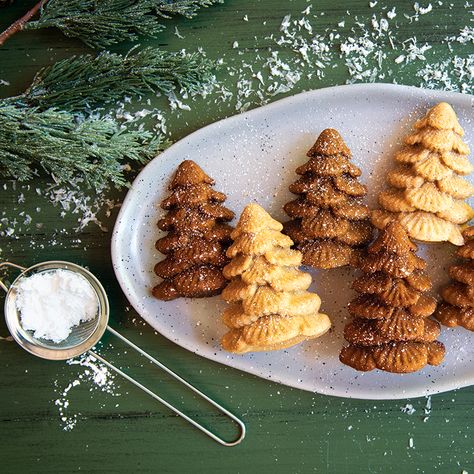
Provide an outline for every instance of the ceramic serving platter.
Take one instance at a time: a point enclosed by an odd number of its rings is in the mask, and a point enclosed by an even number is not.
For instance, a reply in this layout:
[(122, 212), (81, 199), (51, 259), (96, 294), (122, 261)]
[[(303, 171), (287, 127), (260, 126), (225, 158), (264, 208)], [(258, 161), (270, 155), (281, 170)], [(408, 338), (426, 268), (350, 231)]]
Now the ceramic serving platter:
[[(313, 289), (322, 297), (322, 310), (332, 318), (333, 330), (320, 338), (283, 351), (242, 355), (228, 354), (220, 348), (219, 341), (225, 330), (219, 316), (226, 305), (219, 297), (192, 300), (182, 299), (162, 303), (151, 296), (150, 290), (160, 280), (153, 273), (154, 264), (163, 257), (154, 248), (154, 243), (162, 235), (155, 224), (163, 214), (158, 205), (168, 193), (167, 186), (178, 164), (185, 159), (193, 159), (216, 180), (216, 189), (228, 194), (226, 205), (238, 215), (248, 202), (258, 202), (277, 219), (285, 220), (282, 205), (292, 198), (287, 186), (296, 179), (295, 168), (307, 160), (305, 154), (322, 130), (329, 127), (338, 129), (353, 152), (353, 162), (363, 170), (361, 180), (368, 185), (370, 206), (376, 207), (376, 196), (383, 187), (385, 173), (394, 166), (393, 156), (416, 119), (425, 113), (428, 108), (440, 101), (447, 101), (453, 106), (466, 133), (465, 139), (472, 144), (474, 137), (474, 96), (384, 84), (369, 84), (334, 87), (303, 93), (218, 122), (199, 130), (178, 142), (148, 164), (135, 180), (123, 204), (113, 233), (112, 256), (116, 275), (125, 294), (139, 314), (156, 330), (177, 344), (199, 355), (270, 380), (305, 390), (336, 396), (369, 399), (397, 399), (422, 396), (474, 384), (474, 334), (462, 329), (443, 329), (440, 340), (446, 344), (447, 356), (440, 367), (428, 367), (416, 374), (397, 375), (374, 371), (367, 373), (357, 372), (339, 362), (338, 355), (343, 343), (343, 327), (348, 318), (346, 306), (355, 293), (349, 288), (357, 273), (350, 269), (313, 271)], [(454, 261), (455, 247), (449, 244), (420, 245), (420, 254), (428, 260), (428, 271), (434, 282), (435, 291), (448, 280), (446, 272), (447, 266)]]

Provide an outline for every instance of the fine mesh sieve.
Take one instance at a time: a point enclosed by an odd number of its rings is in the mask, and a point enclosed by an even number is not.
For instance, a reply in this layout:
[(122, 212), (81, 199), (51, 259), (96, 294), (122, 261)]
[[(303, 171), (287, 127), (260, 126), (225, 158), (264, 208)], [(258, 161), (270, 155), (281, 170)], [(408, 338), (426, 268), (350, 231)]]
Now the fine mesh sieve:
[[(102, 285), (94, 275), (84, 268), (73, 263), (62, 261), (48, 261), (40, 263), (28, 268), (9, 262), (0, 263), (0, 267), (10, 267), (20, 270), (20, 274), (9, 287), (0, 279), (0, 287), (7, 293), (4, 308), (5, 319), (9, 330), (13, 338), (19, 345), (32, 354), (45, 359), (54, 360), (63, 360), (75, 357), (87, 352), (133, 384), (183, 418), (195, 427), (217, 442), (224, 446), (234, 446), (238, 444), (244, 439), (246, 431), (244, 423), (237, 417), (152, 356), (137, 346), (108, 325), (109, 313), (109, 305), (106, 293)], [(50, 272), (54, 270), (64, 270), (76, 273), (88, 281), (96, 293), (98, 301), (98, 312), (93, 319), (73, 327), (69, 336), (63, 341), (57, 344), (51, 341), (34, 337), (33, 333), (24, 329), (21, 324), (20, 314), (17, 308), (16, 301), (18, 293), (18, 285), (25, 279), (37, 273)], [(197, 422), (136, 380), (93, 351), (93, 347), (101, 338), (106, 329), (108, 331), (212, 405), (238, 425), (240, 432), (236, 440), (227, 442)]]
[[(0, 265), (14, 267), (21, 270), (21, 274), (16, 278), (9, 288), (1, 281), (2, 288), (7, 292), (5, 303), (5, 317), (7, 325), (12, 336), (23, 348), (35, 355), (46, 359), (61, 360), (72, 358), (86, 352), (98, 342), (107, 327), (109, 312), (108, 300), (104, 289), (98, 280), (87, 270), (75, 264), (61, 261), (50, 261), (37, 264), (27, 269), (18, 265), (7, 262)], [(50, 272), (54, 270), (64, 270), (74, 272), (87, 280), (94, 290), (98, 299), (98, 312), (93, 319), (73, 327), (69, 337), (57, 344), (49, 340), (34, 337), (33, 333), (24, 329), (21, 324), (20, 315), (16, 303), (18, 292), (18, 287), (21, 282), (35, 274)]]

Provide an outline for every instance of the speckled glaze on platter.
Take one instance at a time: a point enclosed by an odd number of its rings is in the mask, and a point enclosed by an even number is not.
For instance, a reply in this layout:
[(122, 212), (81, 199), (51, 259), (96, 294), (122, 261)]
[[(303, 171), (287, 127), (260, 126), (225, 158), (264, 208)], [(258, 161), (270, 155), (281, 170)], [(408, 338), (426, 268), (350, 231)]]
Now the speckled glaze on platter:
[[(344, 342), (342, 331), (348, 316), (346, 306), (354, 294), (349, 287), (357, 272), (347, 268), (312, 272), (314, 280), (312, 288), (322, 297), (322, 310), (332, 318), (332, 330), (320, 338), (283, 351), (242, 355), (228, 354), (220, 348), (219, 341), (226, 328), (219, 319), (225, 304), (219, 297), (191, 300), (185, 298), (164, 303), (152, 297), (150, 290), (159, 280), (153, 272), (154, 264), (163, 257), (153, 246), (160, 234), (155, 222), (164, 214), (157, 205), (168, 194), (167, 185), (178, 163), (191, 158), (216, 180), (216, 187), (228, 195), (226, 205), (238, 215), (248, 202), (258, 202), (278, 220), (286, 220), (281, 206), (292, 197), (287, 186), (296, 179), (295, 168), (306, 161), (305, 154), (321, 131), (329, 126), (338, 129), (352, 151), (354, 163), (363, 170), (361, 181), (368, 185), (369, 204), (375, 208), (377, 194), (384, 186), (384, 175), (394, 166), (393, 155), (416, 119), (437, 102), (446, 101), (453, 106), (466, 133), (465, 138), (472, 148), (474, 139), (474, 96), (384, 84), (363, 84), (322, 89), (300, 94), (213, 124), (197, 131), (175, 144), (147, 165), (134, 182), (123, 204), (113, 232), (112, 256), (115, 273), (126, 296), (141, 316), (161, 334), (183, 347), (199, 355), (270, 380), (305, 390), (336, 396), (367, 399), (400, 399), (428, 395), (474, 384), (474, 334), (462, 329), (443, 329), (440, 339), (447, 347), (447, 356), (439, 367), (428, 367), (417, 373), (401, 375), (378, 372), (361, 373), (341, 364), (337, 356)], [(428, 271), (434, 282), (434, 292), (449, 279), (445, 270), (455, 259), (455, 247), (449, 244), (420, 245), (420, 253), (428, 262)]]

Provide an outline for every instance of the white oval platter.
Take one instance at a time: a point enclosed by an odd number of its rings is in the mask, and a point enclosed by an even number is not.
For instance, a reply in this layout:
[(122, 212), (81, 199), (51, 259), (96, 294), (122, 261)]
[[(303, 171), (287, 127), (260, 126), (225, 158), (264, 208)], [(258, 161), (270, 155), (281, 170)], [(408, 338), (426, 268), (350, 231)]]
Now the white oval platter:
[[(314, 278), (312, 289), (322, 297), (322, 310), (332, 318), (332, 331), (320, 338), (283, 351), (242, 355), (228, 354), (220, 348), (219, 341), (225, 330), (219, 316), (225, 306), (219, 297), (192, 300), (180, 299), (169, 302), (158, 301), (150, 295), (150, 290), (159, 280), (153, 272), (154, 264), (163, 257), (154, 249), (154, 243), (162, 235), (155, 224), (163, 214), (158, 205), (167, 194), (170, 179), (181, 160), (195, 160), (216, 182), (215, 188), (229, 196), (226, 205), (238, 215), (247, 203), (255, 201), (265, 207), (275, 218), (285, 221), (282, 205), (292, 198), (287, 186), (296, 179), (295, 168), (307, 160), (305, 154), (322, 130), (329, 127), (338, 129), (353, 152), (353, 161), (364, 171), (361, 180), (369, 186), (369, 205), (376, 207), (376, 195), (383, 188), (386, 171), (394, 166), (393, 156), (416, 119), (437, 102), (446, 101), (453, 105), (466, 132), (465, 139), (472, 144), (474, 136), (474, 96), (385, 84), (363, 84), (328, 88), (303, 93), (218, 122), (196, 131), (172, 146), (148, 164), (135, 180), (124, 201), (113, 232), (112, 256), (115, 273), (125, 294), (135, 309), (150, 325), (167, 338), (196, 354), (270, 380), (305, 390), (336, 396), (369, 399), (399, 399), (428, 395), (474, 384), (474, 334), (462, 329), (443, 329), (441, 337), (447, 348), (446, 360), (438, 367), (428, 367), (416, 374), (396, 375), (376, 371), (361, 373), (341, 364), (337, 356), (343, 343), (342, 330), (348, 316), (345, 305), (355, 295), (349, 288), (357, 272), (350, 269), (311, 272)], [(420, 254), (429, 260), (429, 272), (434, 281), (434, 290), (447, 281), (446, 267), (455, 260), (455, 247), (447, 243), (420, 247)]]

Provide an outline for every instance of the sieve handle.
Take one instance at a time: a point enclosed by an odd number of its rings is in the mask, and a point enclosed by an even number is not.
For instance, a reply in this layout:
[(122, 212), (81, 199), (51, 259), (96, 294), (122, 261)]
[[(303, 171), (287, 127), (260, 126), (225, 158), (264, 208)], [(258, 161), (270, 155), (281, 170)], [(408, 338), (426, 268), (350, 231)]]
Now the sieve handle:
[(108, 331), (139, 353), (145, 357), (154, 364), (187, 387), (216, 408), (239, 426), (240, 433), (237, 439), (229, 442), (224, 440), (197, 422), (139, 382), (109, 362), (101, 356), (91, 350), (87, 351), (93, 356), (117, 373), (177, 414), (212, 439), (224, 446), (230, 447), (238, 444), (244, 439), (246, 432), (245, 424), (239, 418), (205, 394), (165, 365), (160, 362), (142, 349), (126, 338), (109, 326), (106, 327)]
[[(0, 269), (4, 267), (11, 267), (17, 269), (21, 271), (25, 271), (26, 269), (26, 267), (21, 266), (17, 264), (10, 262), (1, 262), (0, 265)], [(10, 291), (9, 290), (9, 288), (0, 278), (0, 288), (1, 288), (6, 292)]]

